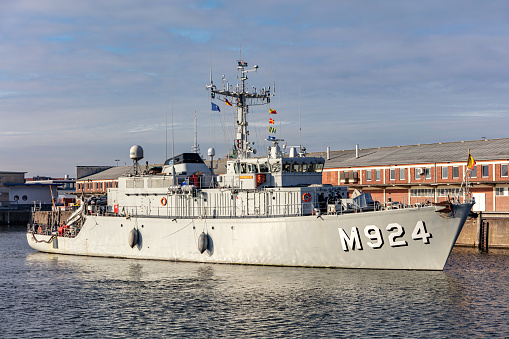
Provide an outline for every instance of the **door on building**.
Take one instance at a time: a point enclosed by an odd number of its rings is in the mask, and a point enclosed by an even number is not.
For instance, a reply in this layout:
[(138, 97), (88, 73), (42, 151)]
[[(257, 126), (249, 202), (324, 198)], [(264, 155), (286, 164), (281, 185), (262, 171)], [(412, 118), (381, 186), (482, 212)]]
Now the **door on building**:
[(481, 211), (485, 211), (485, 193), (473, 193), (473, 196), (475, 200), (475, 203), (472, 209), (472, 210), (477, 212)]

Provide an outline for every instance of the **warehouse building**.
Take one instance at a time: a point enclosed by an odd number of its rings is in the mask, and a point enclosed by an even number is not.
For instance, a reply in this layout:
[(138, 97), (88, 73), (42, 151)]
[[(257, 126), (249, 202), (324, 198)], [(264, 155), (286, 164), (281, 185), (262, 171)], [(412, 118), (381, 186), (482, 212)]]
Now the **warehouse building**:
[(374, 199), (386, 204), (413, 204), (439, 202), (455, 196), (459, 193), (466, 174), (469, 151), (476, 163), (470, 173), (470, 191), (476, 201), (474, 211), (509, 211), (509, 178), (508, 174), (509, 154), (509, 138), (504, 139), (482, 140), (386, 147), (346, 150), (322, 153), (326, 160), (323, 176), (323, 184), (346, 185), (351, 192), (356, 189), (371, 193)]

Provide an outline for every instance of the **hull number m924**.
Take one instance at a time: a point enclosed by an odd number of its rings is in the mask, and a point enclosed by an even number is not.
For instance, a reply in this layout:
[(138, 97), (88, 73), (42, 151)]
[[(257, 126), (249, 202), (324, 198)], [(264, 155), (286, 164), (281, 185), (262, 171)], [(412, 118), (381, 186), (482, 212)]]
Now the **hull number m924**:
[[(358, 227), (352, 227), (349, 236), (343, 228), (338, 228), (342, 247), (344, 251), (355, 250), (362, 250), (363, 248)], [(386, 231), (390, 232), (387, 237), (390, 246), (393, 247), (408, 246), (408, 242), (402, 239), (405, 233), (404, 227), (397, 223), (391, 223), (386, 226)], [(365, 243), (373, 249), (380, 249), (384, 244), (384, 240), (381, 229), (374, 225), (369, 225), (364, 227), (364, 236), (370, 240)], [(427, 232), (425, 223), (422, 221), (418, 221), (412, 233), (412, 240), (421, 240), (425, 244), (429, 244), (429, 240), (433, 236)]]

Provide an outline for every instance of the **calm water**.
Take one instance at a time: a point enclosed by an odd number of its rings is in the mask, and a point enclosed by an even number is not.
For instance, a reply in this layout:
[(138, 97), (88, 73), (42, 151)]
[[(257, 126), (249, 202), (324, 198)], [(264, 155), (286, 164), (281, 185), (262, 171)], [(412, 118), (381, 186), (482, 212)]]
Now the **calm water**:
[(24, 229), (0, 227), (0, 338), (127, 337), (338, 337), (404, 337), (408, 338), (509, 337), (509, 251), (501, 250), (481, 254), (472, 249), (454, 249), (444, 272), (324, 269), (215, 265), (53, 255), (35, 252), (26, 245)]

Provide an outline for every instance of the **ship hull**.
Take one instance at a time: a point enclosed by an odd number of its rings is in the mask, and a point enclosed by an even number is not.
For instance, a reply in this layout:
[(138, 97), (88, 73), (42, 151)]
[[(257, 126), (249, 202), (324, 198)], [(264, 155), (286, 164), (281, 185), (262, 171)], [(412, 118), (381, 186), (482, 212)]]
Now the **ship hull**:
[[(437, 211), (438, 207), (426, 207), (396, 210), (367, 212), (336, 215), (260, 218), (181, 219), (89, 216), (78, 235), (74, 238), (26, 233), (29, 246), (39, 251), (52, 253), (109, 257), (216, 263), (290, 266), (352, 268), (442, 270), (470, 211), (472, 204), (455, 204), (449, 213)], [(132, 229), (138, 229), (138, 239), (132, 248)], [(207, 236), (203, 254), (199, 249), (203, 242), (202, 232)]]

